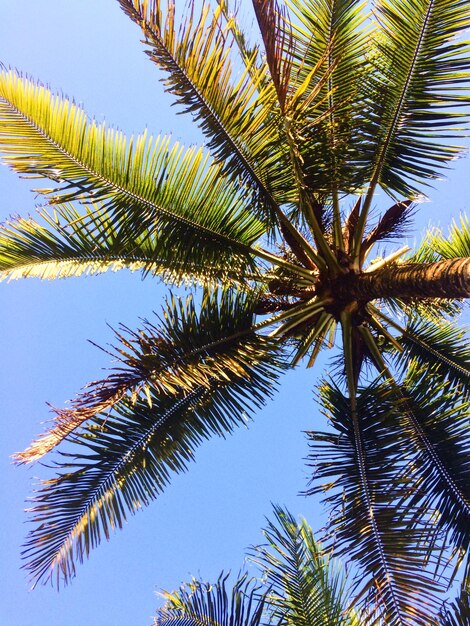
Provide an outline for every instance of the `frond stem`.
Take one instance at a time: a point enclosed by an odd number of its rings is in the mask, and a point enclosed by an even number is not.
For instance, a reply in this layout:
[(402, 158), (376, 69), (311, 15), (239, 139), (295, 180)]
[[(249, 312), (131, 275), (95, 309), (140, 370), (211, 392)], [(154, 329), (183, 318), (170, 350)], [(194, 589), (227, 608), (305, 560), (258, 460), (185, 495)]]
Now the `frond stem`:
[(341, 316), (341, 323), (343, 342), (344, 357), (354, 436), (354, 443), (356, 454), (356, 461), (359, 473), (360, 487), (364, 500), (371, 531), (378, 550), (386, 582), (390, 591), (395, 615), (398, 619), (400, 625), (405, 626), (401, 617), (400, 605), (396, 595), (394, 577), (389, 568), (375, 513), (375, 508), (367, 475), (366, 460), (357, 408), (357, 385), (356, 380), (357, 374), (354, 370), (354, 363), (352, 341), (352, 326), (350, 313), (342, 311)]

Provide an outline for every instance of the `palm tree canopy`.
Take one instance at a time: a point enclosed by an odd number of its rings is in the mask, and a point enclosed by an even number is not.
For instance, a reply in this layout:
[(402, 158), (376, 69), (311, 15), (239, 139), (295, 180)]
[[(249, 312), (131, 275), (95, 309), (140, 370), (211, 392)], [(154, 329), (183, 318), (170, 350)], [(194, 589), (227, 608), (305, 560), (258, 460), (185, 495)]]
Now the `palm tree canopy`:
[[(196, 296), (185, 299), (170, 296), (160, 316), (136, 331), (125, 328), (116, 331), (115, 367), (107, 378), (91, 383), (66, 410), (57, 410), (53, 427), (16, 456), (19, 462), (32, 462), (66, 441), (56, 475), (39, 486), (31, 513), (37, 524), (25, 544), (26, 566), (35, 580), (70, 580), (79, 561), (130, 514), (157, 497), (175, 472), (185, 471), (199, 444), (211, 435), (225, 436), (270, 398), (284, 369), (303, 363), (310, 368), (323, 348), (333, 348), (336, 377), (320, 381), (319, 398), (332, 430), (308, 433), (314, 477), (308, 493), (325, 492), (332, 525), (325, 541), (335, 541), (338, 554), (350, 554), (359, 569), (357, 594), (365, 603), (372, 595), (386, 624), (426, 626), (440, 608), (439, 594), (467, 555), (470, 513), (470, 469), (468, 424), (470, 362), (466, 330), (456, 325), (463, 299), (470, 297), (470, 224), (465, 216), (445, 234), (431, 229), (415, 252), (398, 243), (428, 187), (463, 150), (470, 79), (470, 49), (461, 35), (470, 24), (470, 4), (465, 0), (377, 0), (373, 4), (351, 0), (252, 0), (259, 36), (253, 44), (227, 0), (191, 6), (183, 15), (173, 0), (117, 0), (123, 10), (141, 29), (149, 58), (164, 72), (164, 85), (182, 111), (189, 113), (207, 138), (206, 148), (185, 148), (166, 137), (128, 137), (88, 118), (82, 108), (13, 70), (0, 73), (0, 149), (4, 162), (24, 177), (49, 179), (51, 186), (40, 190), (48, 204), (36, 219), (12, 218), (0, 228), (0, 277), (58, 278), (129, 267), (173, 285), (194, 287)], [(390, 200), (377, 219), (375, 205), (379, 189)], [(393, 247), (371, 261), (386, 241)]]

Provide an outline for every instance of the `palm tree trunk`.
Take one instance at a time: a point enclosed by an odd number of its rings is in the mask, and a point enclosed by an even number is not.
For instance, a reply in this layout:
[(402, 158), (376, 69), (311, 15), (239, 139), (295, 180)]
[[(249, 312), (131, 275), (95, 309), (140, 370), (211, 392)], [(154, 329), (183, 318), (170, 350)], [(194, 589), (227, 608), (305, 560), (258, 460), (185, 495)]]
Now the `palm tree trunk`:
[(339, 287), (342, 296), (352, 300), (367, 301), (379, 298), (393, 297), (426, 299), (433, 298), (470, 298), (470, 258), (466, 257), (448, 260), (444, 260), (430, 264), (422, 264), (406, 263), (392, 266), (344, 279)]

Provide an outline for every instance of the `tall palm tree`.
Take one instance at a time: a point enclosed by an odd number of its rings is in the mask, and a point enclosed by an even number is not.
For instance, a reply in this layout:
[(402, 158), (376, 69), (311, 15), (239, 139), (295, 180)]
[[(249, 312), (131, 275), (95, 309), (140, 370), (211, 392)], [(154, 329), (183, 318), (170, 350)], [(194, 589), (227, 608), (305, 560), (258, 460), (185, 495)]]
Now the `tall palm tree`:
[[(319, 398), (332, 429), (308, 433), (314, 477), (309, 493), (325, 492), (330, 514), (329, 538), (338, 553), (354, 558), (360, 571), (358, 593), (363, 599), (374, 593), (387, 624), (428, 624), (439, 602), (437, 592), (465, 561), (468, 549), (470, 466), (468, 453), (469, 359), (465, 330), (456, 325), (463, 299), (470, 297), (470, 224), (465, 216), (447, 234), (431, 229), (417, 250), (383, 244), (402, 235), (425, 189), (462, 150), (453, 142), (464, 134), (470, 72), (470, 46), (458, 38), (470, 24), (470, 4), (465, 0), (377, 0), (370, 15), (370, 3), (351, 0), (290, 0), (289, 8), (272, 0), (252, 0), (261, 41), (252, 43), (226, 0), (189, 8), (183, 18), (172, 0), (118, 0), (123, 10), (142, 30), (149, 58), (164, 71), (166, 89), (207, 135), (207, 150), (172, 144), (169, 138), (142, 136), (128, 140), (120, 133), (88, 119), (82, 108), (13, 71), (0, 74), (0, 148), (5, 162), (23, 176), (49, 178), (53, 186), (42, 190), (49, 203), (37, 220), (19, 218), (5, 223), (0, 230), (0, 269), (4, 278), (36, 277), (55, 278), (129, 267), (172, 284), (194, 286), (195, 298), (169, 298), (160, 317), (137, 330), (120, 329), (114, 354), (118, 364), (106, 379), (92, 383), (65, 410), (57, 410), (54, 426), (17, 457), (19, 462), (35, 461), (65, 441), (56, 476), (44, 482), (36, 494), (32, 515), (37, 524), (26, 544), (27, 567), (35, 580), (71, 578), (79, 561), (131, 513), (157, 497), (175, 472), (185, 470), (201, 440), (231, 432), (273, 393), (281, 372), (302, 362), (310, 368), (323, 347), (333, 348), (336, 377), (320, 380)], [(379, 189), (389, 201), (379, 213), (375, 205)]]

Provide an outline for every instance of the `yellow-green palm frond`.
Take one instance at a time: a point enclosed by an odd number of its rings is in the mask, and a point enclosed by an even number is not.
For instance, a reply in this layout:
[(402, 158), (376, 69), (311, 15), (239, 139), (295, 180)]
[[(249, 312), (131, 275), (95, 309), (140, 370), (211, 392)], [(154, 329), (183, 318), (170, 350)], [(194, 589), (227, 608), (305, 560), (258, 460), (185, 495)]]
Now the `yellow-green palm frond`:
[(442, 230), (436, 227), (430, 228), (426, 234), (423, 241), (411, 258), (411, 262), (431, 263), (443, 259), (448, 259), (464, 257), (470, 257), (470, 219), (467, 215), (461, 214), (459, 222), (454, 220), (449, 227), (447, 237), (443, 234)]
[(248, 559), (255, 564), (259, 572), (258, 577), (250, 580), (247, 573), (238, 578), (230, 589), (226, 584), (230, 577), (222, 573), (214, 584), (194, 578), (177, 591), (162, 593), (166, 604), (158, 610), (153, 626), (253, 626), (282, 624), (306, 626), (376, 626), (365, 612), (358, 612), (353, 608), (345, 572), (330, 557), (315, 540), (311, 529), (304, 520), (298, 524), (289, 512), (276, 506), (274, 510), (274, 522), (269, 521), (263, 532), (268, 545), (253, 547)]
[(344, 573), (326, 550), (315, 540), (312, 530), (304, 519), (298, 523), (291, 513), (275, 505), (274, 510), (274, 522), (269, 521), (263, 532), (266, 541), (265, 545), (255, 547), (250, 558), (261, 570), (268, 587), (268, 599), (271, 618), (270, 624), (285, 623), (300, 626), (354, 626), (372, 624), (366, 618), (365, 612), (361, 614), (352, 608), (351, 590), (348, 586)]
[(227, 284), (234, 282), (243, 283), (261, 278), (255, 268), (250, 272), (234, 264), (230, 267), (222, 260), (221, 264), (215, 256), (210, 263), (203, 259), (193, 261), (188, 258), (180, 260), (171, 255), (158, 231), (151, 228), (143, 230), (134, 236), (126, 227), (126, 219), (120, 220), (112, 219), (109, 213), (103, 206), (88, 203), (79, 210), (72, 204), (55, 204), (53, 209), (40, 209), (39, 220), (31, 218), (17, 218), (9, 220), (0, 225), (0, 280), (13, 280), (27, 277), (50, 279), (96, 274), (124, 269), (142, 272), (143, 276), (156, 275), (166, 282), (174, 285), (195, 283), (205, 285), (221, 281)]
[(285, 201), (289, 186), (289, 170), (278, 165), (285, 160), (285, 151), (278, 135), (275, 92), (272, 83), (267, 80), (267, 66), (260, 63), (257, 47), (248, 59), (244, 54), (238, 55), (246, 65), (237, 78), (235, 74), (232, 56), (234, 37), (233, 28), (226, 20), (220, 6), (212, 13), (208, 5), (203, 4), (199, 14), (193, 3), (185, 21), (177, 24), (175, 0), (118, 0), (126, 14), (142, 28), (150, 57), (167, 75), (165, 82), (168, 91), (174, 94), (186, 111), (192, 113), (209, 139), (209, 147), (217, 158), (224, 162), (225, 171), (251, 185), (262, 199), (267, 215), (273, 217), (273, 205)]
[(158, 237), (160, 252), (166, 259), (174, 259), (175, 267), (182, 269), (204, 262), (230, 266), (249, 263), (250, 256), (254, 251), (251, 246), (264, 232), (264, 226), (255, 216), (256, 199), (245, 187), (230, 182), (202, 149), (185, 149), (177, 143), (171, 146), (169, 138), (154, 139), (146, 134), (127, 140), (121, 133), (87, 119), (83, 110), (66, 99), (54, 95), (42, 86), (11, 72), (0, 74), (0, 150), (6, 163), (22, 175), (33, 177), (47, 177), (57, 182), (57, 188), (42, 190), (52, 203), (77, 200), (101, 202), (108, 212), (112, 225), (119, 231), (122, 239), (132, 243), (146, 232), (152, 232)]
[(216, 583), (209, 583), (193, 578), (191, 583), (183, 585), (176, 592), (163, 592), (165, 603), (158, 611), (153, 624), (157, 626), (199, 626), (207, 625), (218, 626), (260, 626), (265, 624), (267, 599), (262, 590), (262, 584), (255, 579), (250, 579), (246, 573), (241, 576), (236, 580), (231, 588), (226, 585), (230, 575), (222, 573)]

